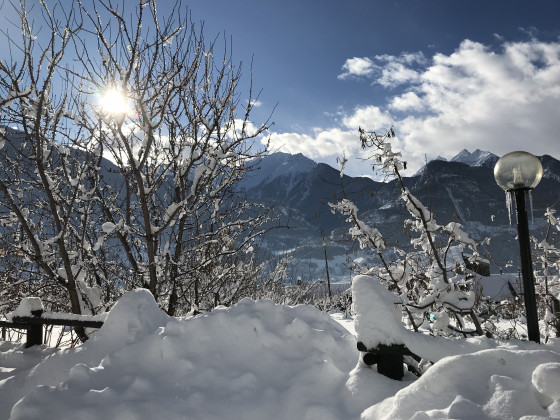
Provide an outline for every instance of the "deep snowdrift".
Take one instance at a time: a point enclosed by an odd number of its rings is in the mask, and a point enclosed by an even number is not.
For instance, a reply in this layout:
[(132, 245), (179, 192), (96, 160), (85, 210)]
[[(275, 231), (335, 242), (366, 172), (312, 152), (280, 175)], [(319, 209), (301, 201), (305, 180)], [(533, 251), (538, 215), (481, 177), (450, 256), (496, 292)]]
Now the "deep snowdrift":
[[(84, 346), (58, 351), (44, 347), (27, 349), (10, 343), (0, 343), (0, 419), (49, 419), (272, 419), (397, 419), (457, 418), (496, 419), (520, 418), (525, 415), (560, 418), (560, 346), (558, 341), (544, 345), (522, 342), (500, 343), (485, 339), (468, 340), (471, 353), (443, 358), (418, 380), (408, 373), (401, 382), (383, 377), (360, 362), (354, 337), (338, 323), (325, 314), (309, 306), (286, 307), (267, 301), (244, 300), (230, 308), (189, 319), (170, 318), (158, 309), (153, 297), (145, 289), (126, 294), (109, 313), (105, 325)], [(448, 341), (448, 347), (457, 346), (458, 353), (465, 353), (464, 340)]]
[[(103, 328), (81, 348), (66, 350), (48, 357), (23, 379), (6, 381), (0, 385), (2, 406), (14, 404), (17, 398), (26, 395), (12, 410), (12, 419), (202, 419), (289, 419), (308, 418), (339, 419), (345, 416), (341, 393), (349, 371), (356, 362), (355, 341), (351, 334), (327, 315), (308, 306), (288, 307), (276, 305), (269, 301), (244, 300), (228, 310), (217, 310), (207, 315), (187, 320), (179, 320), (168, 317), (158, 309), (153, 298), (147, 291), (139, 290), (123, 296), (110, 313)], [(28, 388), (10, 401), (6, 400), (4, 390), (11, 387)], [(37, 384), (51, 385), (33, 388)]]

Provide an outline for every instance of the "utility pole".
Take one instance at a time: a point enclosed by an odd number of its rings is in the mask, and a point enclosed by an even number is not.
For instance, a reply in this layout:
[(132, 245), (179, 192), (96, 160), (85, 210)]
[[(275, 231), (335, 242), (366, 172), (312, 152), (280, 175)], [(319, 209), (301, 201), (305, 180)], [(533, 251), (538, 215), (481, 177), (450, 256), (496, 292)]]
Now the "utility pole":
[(328, 263), (326, 246), (324, 232), (323, 234), (323, 231), (321, 232), (322, 236), (323, 246), (326, 270), (327, 280), (327, 285), (329, 301), (332, 297), (332, 295), (330, 281), (330, 276)]

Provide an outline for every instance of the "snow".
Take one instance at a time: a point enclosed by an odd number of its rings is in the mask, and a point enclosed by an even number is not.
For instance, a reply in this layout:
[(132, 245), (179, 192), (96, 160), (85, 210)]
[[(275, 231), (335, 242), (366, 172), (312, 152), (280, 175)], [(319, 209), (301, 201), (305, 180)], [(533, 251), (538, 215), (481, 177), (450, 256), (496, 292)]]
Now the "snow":
[(242, 180), (240, 185), (243, 189), (248, 190), (262, 183), (271, 183), (281, 177), (286, 177), (291, 179), (295, 179), (302, 174), (310, 173), (318, 164), (300, 153), (295, 155), (281, 152), (276, 152), (259, 160), (251, 161), (251, 164), (255, 164), (258, 169), (253, 172), (249, 172)]
[[(353, 278), (352, 291), (354, 309), (356, 313), (355, 320), (355, 326), (357, 335), (367, 348), (374, 348), (381, 344), (403, 344), (402, 338), (403, 328), (400, 317), (401, 309), (399, 304), (398, 298), (390, 292), (376, 280), (370, 276), (360, 275)], [(382, 320), (384, 321), (376, 324), (375, 320)]]
[[(498, 160), (498, 156), (490, 152), (477, 149), (472, 153), (466, 149), (464, 149), (449, 160), (441, 156), (438, 156), (430, 161), (446, 161), (463, 163), (469, 166), (474, 167), (486, 167), (493, 168), (495, 164)], [(413, 176), (417, 176), (421, 175), (427, 166), (423, 165), (417, 172), (415, 172)]]
[(465, 149), (451, 159), (452, 162), (459, 162), (464, 163), (472, 167), (476, 167), (483, 166), (491, 167), (495, 164), (498, 159), (498, 157), (492, 153), (487, 151), (482, 151), (479, 149), (477, 149), (472, 153)]
[(46, 319), (51, 319), (63, 321), (98, 321), (103, 322), (107, 318), (107, 314), (91, 315), (80, 315), (67, 313), (53, 312), (43, 312), (40, 317)]
[(43, 305), (41, 299), (38, 297), (27, 297), (22, 299), (18, 307), (7, 318), (10, 319), (15, 316), (16, 317), (32, 317), (32, 311), (43, 310)]
[(465, 355), (449, 357), (437, 363), (418, 380), (381, 403), (366, 410), (362, 419), (430, 419), (443, 418), (466, 419), (519, 419), (525, 416), (540, 416), (540, 418), (549, 418), (560, 414), (550, 412), (542, 406), (549, 406), (554, 400), (550, 397), (557, 393), (551, 382), (544, 392), (537, 391), (533, 384), (535, 376), (540, 378), (541, 374), (551, 365), (556, 366), (556, 374), (560, 365), (560, 354), (545, 350), (535, 351), (492, 349)]
[(546, 344), (516, 341), (501, 342), (485, 338), (447, 339), (410, 332), (402, 327), (387, 291), (369, 277), (362, 276), (354, 278), (353, 297), (357, 316), (355, 322), (356, 333), (370, 344), (382, 340), (402, 342), (422, 356), (436, 362), (420, 379), (407, 372), (402, 381), (392, 381), (361, 362), (355, 337), (340, 324), (351, 322), (342, 314), (328, 315), (308, 305), (284, 306), (266, 300), (254, 301), (246, 298), (235, 305), (191, 318), (173, 318), (160, 311), (148, 290), (136, 290), (125, 294), (108, 313), (104, 326), (80, 347), (58, 350), (44, 346), (23, 349), (23, 345), (0, 341), (0, 418), (13, 420), (54, 419), (252, 419), (418, 419), (449, 418), (504, 419), (560, 417), (560, 341), (553, 340)]
[(116, 227), (116, 226), (114, 223), (110, 222), (104, 222), (102, 225), (102, 229), (104, 233), (109, 234), (113, 232)]
[[(1, 383), (1, 411), (16, 404), (9, 418), (8, 412), (0, 413), (0, 417), (13, 419), (60, 418), (178, 419), (190, 418), (205, 419), (321, 418), (328, 419), (344, 418), (346, 412), (340, 392), (356, 359), (355, 340), (351, 334), (327, 315), (309, 306), (288, 307), (276, 305), (270, 301), (243, 300), (235, 306), (191, 319), (177, 319), (169, 317), (159, 310), (153, 298), (147, 291), (139, 290), (126, 294), (110, 312), (104, 325), (92, 339), (79, 348), (66, 350), (45, 359), (28, 372)], [(20, 388), (20, 392), (3, 393), (6, 388)]]

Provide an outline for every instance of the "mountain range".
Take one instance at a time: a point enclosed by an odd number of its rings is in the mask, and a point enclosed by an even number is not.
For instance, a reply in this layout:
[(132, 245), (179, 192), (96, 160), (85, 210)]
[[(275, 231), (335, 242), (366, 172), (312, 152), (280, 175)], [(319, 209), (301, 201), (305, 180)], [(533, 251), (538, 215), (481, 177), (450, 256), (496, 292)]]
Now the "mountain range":
[[(366, 259), (370, 265), (378, 263), (372, 251), (356, 249), (347, 232), (351, 226), (343, 216), (333, 214), (329, 205), (345, 198), (352, 200), (360, 210), (360, 218), (381, 231), (389, 247), (395, 246), (407, 250), (412, 250), (409, 233), (405, 232), (404, 221), (410, 217), (400, 198), (400, 190), (395, 181), (379, 182), (367, 177), (341, 176), (340, 171), (328, 165), (315, 162), (301, 154), (275, 152), (254, 163), (258, 170), (247, 173), (238, 186), (244, 198), (267, 206), (278, 218), (273, 228), (264, 236), (259, 248), (262, 258), (288, 256), (293, 258), (288, 275), (290, 281), (313, 281), (326, 276), (326, 260), (332, 282), (346, 282), (352, 277), (348, 267), (355, 258)], [(490, 272), (518, 274), (519, 256), (515, 215), (506, 206), (506, 196), (494, 180), (493, 168), (499, 157), (494, 154), (479, 150), (472, 152), (463, 150), (449, 161), (439, 158), (429, 162), (418, 172), (404, 178), (405, 186), (434, 214), (439, 225), (457, 221), (469, 235), (478, 242), (491, 238), (479, 250), (482, 256), (490, 260)], [(533, 218), (530, 230), (535, 237), (542, 238), (549, 234), (544, 216), (547, 207), (557, 206), (560, 199), (560, 161), (548, 155), (539, 156), (544, 172), (542, 182), (533, 190), (531, 203)], [(106, 161), (100, 165), (105, 182), (111, 185), (116, 170), (111, 162)], [(13, 152), (5, 145), (3, 153), (9, 158)], [(8, 130), (14, 141), (19, 134), (16, 130)], [(0, 161), (1, 166), (8, 170), (9, 164)]]
[[(241, 184), (250, 200), (262, 203), (275, 210), (281, 219), (280, 224), (290, 228), (273, 230), (265, 239), (263, 246), (273, 253), (291, 255), (296, 263), (293, 276), (311, 279), (325, 276), (325, 248), (328, 256), (330, 275), (340, 281), (349, 279), (350, 274), (346, 266), (356, 257), (370, 258), (375, 263), (373, 253), (354, 252), (347, 234), (350, 224), (345, 221), (343, 216), (332, 214), (328, 203), (334, 203), (345, 197), (354, 201), (360, 211), (361, 218), (379, 229), (389, 245), (397, 245), (401, 248), (411, 249), (409, 235), (404, 231), (403, 222), (409, 216), (403, 204), (399, 199), (400, 191), (395, 181), (380, 182), (364, 177), (340, 176), (340, 171), (322, 163), (317, 163), (300, 154), (294, 155), (277, 152), (263, 159), (259, 164), (260, 170), (255, 172)], [(438, 223), (459, 222), (470, 236), (478, 242), (490, 237), (489, 243), (480, 247), (480, 253), (490, 261), (491, 272), (518, 272), (519, 255), (515, 214), (507, 209), (505, 192), (495, 183), (492, 169), (499, 158), (494, 153), (478, 150), (471, 152), (463, 150), (449, 161), (440, 158), (432, 161), (414, 175), (404, 178), (405, 185), (421, 202), (433, 212)], [(547, 207), (556, 205), (560, 198), (560, 161), (548, 155), (539, 156), (544, 172), (542, 182), (532, 192), (532, 212), (531, 235), (544, 238), (546, 227), (544, 216)]]

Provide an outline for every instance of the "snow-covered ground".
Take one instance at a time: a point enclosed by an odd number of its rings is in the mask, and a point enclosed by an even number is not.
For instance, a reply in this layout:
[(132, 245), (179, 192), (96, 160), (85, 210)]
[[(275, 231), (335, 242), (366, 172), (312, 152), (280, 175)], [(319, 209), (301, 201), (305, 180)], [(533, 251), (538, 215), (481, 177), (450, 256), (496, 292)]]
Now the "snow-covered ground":
[[(560, 418), (560, 339), (542, 345), (518, 341), (500, 342), (484, 338), (423, 341), (421, 352), (441, 359), (419, 379), (408, 373), (401, 382), (388, 379), (363, 364), (356, 349), (356, 339), (341, 323), (353, 327), (341, 313), (332, 317), (310, 306), (287, 307), (267, 301), (244, 300), (233, 306), (188, 319), (171, 318), (159, 310), (152, 296), (146, 290), (135, 290), (121, 298), (107, 316), (104, 326), (85, 344), (71, 349), (57, 350), (43, 346), (26, 349), (15, 343), (0, 342), (0, 418), (16, 420), (51, 419), (197, 419), (308, 419), (431, 419), (436, 418), (479, 419)], [(376, 339), (365, 317), (356, 323), (357, 331)], [(400, 338), (399, 332), (385, 330), (391, 337)], [(368, 315), (377, 316), (382, 312), (372, 309)]]

